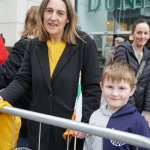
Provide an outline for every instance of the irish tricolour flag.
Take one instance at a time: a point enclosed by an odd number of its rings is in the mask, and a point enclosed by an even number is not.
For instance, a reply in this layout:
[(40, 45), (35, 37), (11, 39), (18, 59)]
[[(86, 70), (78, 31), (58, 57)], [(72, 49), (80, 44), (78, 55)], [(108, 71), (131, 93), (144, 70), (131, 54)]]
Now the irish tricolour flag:
[[(71, 119), (76, 121), (80, 122), (82, 118), (82, 96), (81, 81), (81, 70), (79, 76), (79, 80), (77, 94), (74, 110), (74, 112)], [(73, 130), (68, 130), (68, 128), (64, 134), (63, 133), (63, 137), (66, 141), (66, 139), (69, 133), (70, 137), (69, 138), (71, 142), (71, 140), (73, 132)]]
[(76, 121), (80, 122), (82, 117), (82, 96), (81, 83), (81, 73), (80, 71), (79, 79), (78, 88), (76, 101), (74, 110), (75, 120)]

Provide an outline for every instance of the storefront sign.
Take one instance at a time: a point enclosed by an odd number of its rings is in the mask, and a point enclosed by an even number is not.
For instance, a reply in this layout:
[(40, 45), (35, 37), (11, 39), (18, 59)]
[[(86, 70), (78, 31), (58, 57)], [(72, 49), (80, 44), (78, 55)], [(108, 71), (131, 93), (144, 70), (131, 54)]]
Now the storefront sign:
[[(114, 11), (115, 9), (116, 1), (118, 0), (98, 0), (97, 1), (95, 8), (92, 8), (92, 3), (96, 1), (90, 0), (88, 2), (88, 12), (95, 12), (99, 11), (100, 7), (101, 7), (101, 3), (104, 2), (105, 2), (105, 6), (106, 10), (110, 12), (110, 11)], [(125, 1), (126, 1), (131, 9), (135, 9), (136, 7), (136, 0), (120, 0), (120, 6), (121, 10), (126, 10), (126, 6)], [(141, 0), (141, 8), (145, 8), (145, 1), (147, 0)], [(109, 4), (110, 2), (111, 1), (112, 4), (110, 8)], [(149, 1), (150, 3), (150, 0), (148, 0)]]

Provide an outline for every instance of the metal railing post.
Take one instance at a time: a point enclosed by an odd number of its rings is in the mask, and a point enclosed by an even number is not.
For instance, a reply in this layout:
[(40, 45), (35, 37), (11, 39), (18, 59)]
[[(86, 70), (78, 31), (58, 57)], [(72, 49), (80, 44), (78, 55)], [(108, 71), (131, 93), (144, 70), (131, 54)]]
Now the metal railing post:
[(40, 146), (41, 134), (41, 123), (40, 121), (39, 128), (39, 137), (38, 146), (38, 150), (40, 150)]

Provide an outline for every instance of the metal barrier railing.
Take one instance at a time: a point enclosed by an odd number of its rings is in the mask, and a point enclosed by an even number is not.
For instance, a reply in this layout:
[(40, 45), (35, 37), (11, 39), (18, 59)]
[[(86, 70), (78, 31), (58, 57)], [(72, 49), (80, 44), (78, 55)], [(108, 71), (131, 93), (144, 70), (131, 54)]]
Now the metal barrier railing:
[(71, 120), (58, 117), (56, 117), (49, 115), (39, 113), (25, 110), (21, 109), (4, 106), (0, 111), (1, 112), (8, 114), (12, 114), (16, 116), (20, 116), (20, 117), (35, 121), (47, 124), (64, 128), (69, 129), (71, 129), (94, 135), (108, 139), (111, 139), (126, 143), (132, 145), (136, 146), (138, 150), (138, 147), (142, 147), (145, 148), (150, 149), (150, 138), (134, 134), (116, 130), (111, 129), (107, 128), (99, 127), (91, 125), (84, 123), (73, 121)]

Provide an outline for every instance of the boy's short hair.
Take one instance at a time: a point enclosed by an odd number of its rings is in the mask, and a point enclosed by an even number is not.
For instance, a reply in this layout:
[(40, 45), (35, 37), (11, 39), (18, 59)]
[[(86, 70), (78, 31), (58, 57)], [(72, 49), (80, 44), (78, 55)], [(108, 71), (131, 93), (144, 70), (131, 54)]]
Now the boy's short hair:
[(111, 63), (105, 66), (102, 73), (102, 82), (103, 84), (106, 78), (109, 81), (115, 82), (115, 81), (119, 83), (120, 82), (123, 80), (127, 83), (129, 83), (129, 84), (132, 89), (134, 85), (135, 73), (131, 66), (125, 62), (124, 61), (116, 60)]

